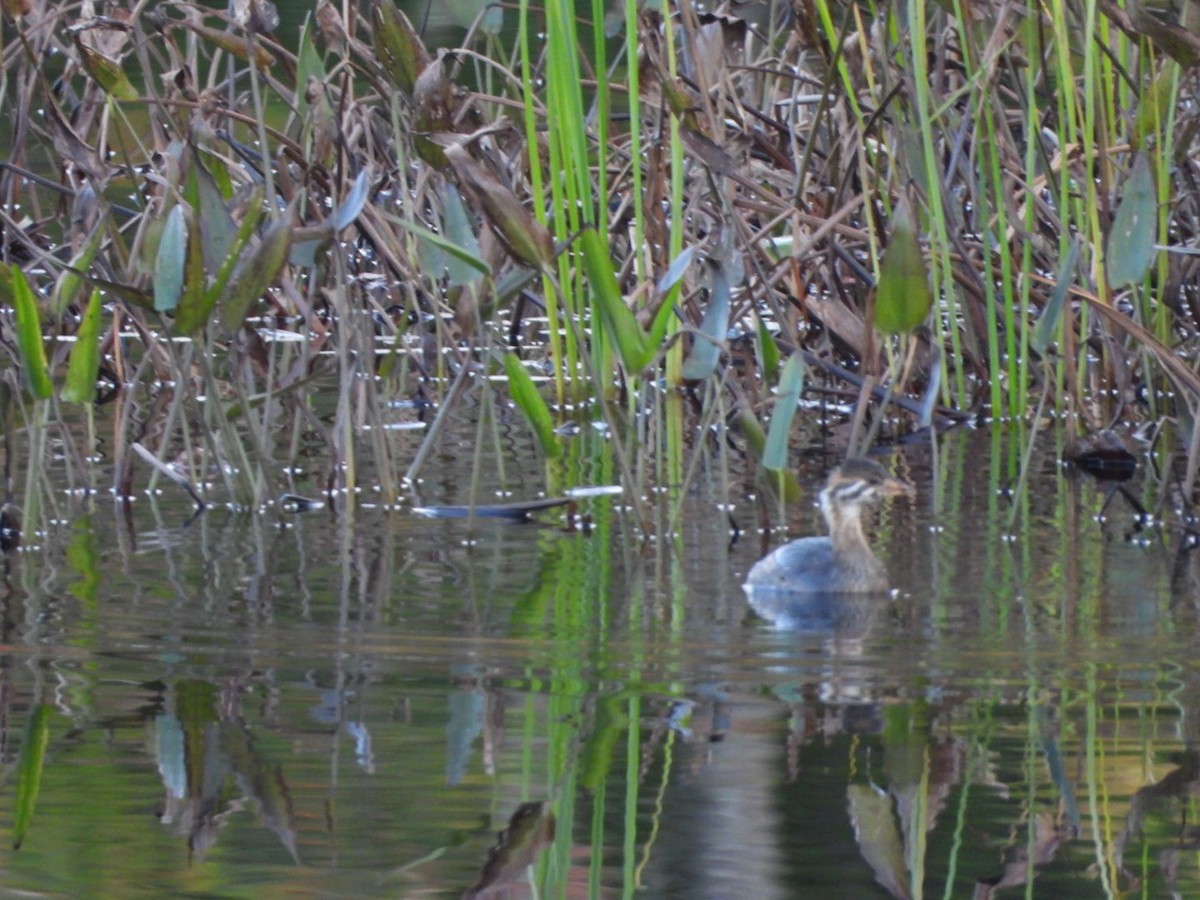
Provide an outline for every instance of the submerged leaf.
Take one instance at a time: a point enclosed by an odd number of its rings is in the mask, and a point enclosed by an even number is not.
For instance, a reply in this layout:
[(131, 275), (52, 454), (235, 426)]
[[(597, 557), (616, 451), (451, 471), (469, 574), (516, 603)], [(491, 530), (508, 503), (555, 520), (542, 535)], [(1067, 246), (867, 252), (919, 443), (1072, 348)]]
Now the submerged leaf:
[(896, 209), (894, 227), (880, 269), (880, 275), (874, 308), (876, 329), (886, 334), (909, 333), (923, 323), (932, 305), (932, 295), (929, 285), (927, 270), (907, 200), (901, 202)]
[(1109, 283), (1115, 287), (1134, 284), (1142, 280), (1154, 259), (1157, 222), (1157, 201), (1149, 157), (1145, 152), (1139, 152), (1136, 157), (1110, 232), (1107, 247)]

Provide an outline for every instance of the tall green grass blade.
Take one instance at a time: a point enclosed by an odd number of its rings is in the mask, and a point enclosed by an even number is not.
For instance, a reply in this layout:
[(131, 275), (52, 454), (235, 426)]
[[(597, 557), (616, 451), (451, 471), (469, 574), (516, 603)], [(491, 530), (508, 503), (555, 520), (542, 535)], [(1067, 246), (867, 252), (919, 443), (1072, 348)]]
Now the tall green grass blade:
[(176, 203), (168, 213), (156, 254), (153, 282), (154, 305), (157, 312), (171, 312), (177, 307), (183, 290), (188, 238), (186, 218), (182, 204)]
[(1114, 287), (1135, 284), (1142, 280), (1154, 260), (1157, 223), (1157, 199), (1148, 154), (1140, 151), (1136, 157), (1119, 206), (1115, 215), (1107, 246), (1109, 283)]
[(529, 422), (539, 442), (547, 456), (553, 458), (558, 456), (562, 449), (558, 436), (555, 432), (553, 417), (546, 402), (539, 392), (532, 378), (518, 357), (512, 353), (507, 353), (504, 360), (506, 373), (508, 377), (510, 394)]
[(646, 334), (625, 302), (615, 275), (612, 259), (602, 238), (595, 228), (584, 228), (579, 238), (587, 277), (592, 290), (593, 304), (598, 310), (608, 335), (627, 373), (638, 377), (652, 358), (655, 348), (650, 345)]
[(10, 271), (16, 324), (18, 353), (28, 388), (36, 399), (47, 399), (53, 394), (53, 386), (49, 375), (46, 353), (41, 331), (41, 321), (37, 301), (22, 270), (14, 265)]
[(49, 741), (49, 726), (53, 708), (50, 704), (40, 703), (31, 709), (16, 767), (16, 797), (13, 810), (12, 841), (14, 851), (21, 847), (28, 833), (40, 791)]
[(932, 295), (927, 268), (907, 201), (902, 201), (896, 208), (895, 221), (890, 241), (880, 267), (880, 273), (874, 308), (876, 329), (885, 334), (909, 333), (924, 322), (932, 305)]
[(762, 466), (768, 470), (779, 471), (786, 469), (788, 461), (787, 451), (791, 427), (803, 388), (805, 369), (803, 359), (799, 352), (793, 352), (784, 365), (774, 408), (768, 430), (762, 456)]
[(97, 379), (99, 368), (100, 313), (102, 305), (101, 296), (98, 290), (93, 290), (82, 318), (71, 354), (65, 383), (61, 396), (64, 401), (90, 405), (95, 400)]

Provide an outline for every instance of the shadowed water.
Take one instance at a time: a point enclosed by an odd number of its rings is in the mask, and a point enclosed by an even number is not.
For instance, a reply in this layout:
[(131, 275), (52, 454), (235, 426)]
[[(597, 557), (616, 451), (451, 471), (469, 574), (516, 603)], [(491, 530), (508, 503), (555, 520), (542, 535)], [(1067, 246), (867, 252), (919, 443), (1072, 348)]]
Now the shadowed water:
[[(1059, 469), (1053, 445), (1034, 455), (1029, 493), (1014, 512), (1003, 490), (1016, 482), (1021, 447), (1000, 435), (951, 433), (934, 458), (924, 446), (884, 460), (918, 487), (918, 498), (884, 508), (874, 531), (898, 592), (797, 630), (756, 616), (739, 587), (750, 564), (785, 534), (760, 535), (752, 481), (731, 466), (732, 497), (718, 495), (717, 462), (688, 497), (678, 540), (642, 543), (618, 499), (599, 497), (580, 506), (572, 531), (557, 510), (528, 525), (378, 512), (245, 515), (214, 509), (196, 519), (172, 490), (130, 508), (72, 500), (67, 523), (6, 561), (0, 589), (0, 762), (4, 767), (0, 880), (5, 889), (59, 896), (463, 896), (593, 896), (766, 897), (1047, 896), (1187, 895), (1199, 889), (1189, 811), (1200, 773), (1196, 744), (1196, 565), (1172, 529), (1135, 532), (1134, 503), (1150, 500), (1152, 485), (1135, 479), (1105, 505), (1108, 487)], [(465, 502), (455, 476), (471, 457), (431, 467), (422, 502)], [(537, 464), (522, 434), (509, 445), (508, 477)], [(802, 503), (790, 524), (793, 536), (817, 529), (817, 511)], [(809, 460), (801, 480), (814, 489), (832, 456)], [(500, 851), (496, 834), (522, 811)]]

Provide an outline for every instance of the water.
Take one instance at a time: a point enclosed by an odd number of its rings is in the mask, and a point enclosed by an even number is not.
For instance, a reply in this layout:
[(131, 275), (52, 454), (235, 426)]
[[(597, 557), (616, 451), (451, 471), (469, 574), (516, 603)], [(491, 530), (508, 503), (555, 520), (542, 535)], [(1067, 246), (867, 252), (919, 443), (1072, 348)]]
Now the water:
[[(432, 520), (365, 508), (350, 522), (331, 514), (243, 516), (217, 508), (194, 520), (172, 489), (129, 510), (75, 500), (41, 545), (9, 557), (0, 587), (0, 881), (6, 891), (55, 896), (458, 896), (479, 882), (497, 833), (526, 802), (526, 827), (488, 871), (508, 887), (490, 896), (589, 896), (720, 897), (1043, 896), (1186, 895), (1200, 889), (1191, 819), (1200, 760), (1196, 755), (1196, 564), (1173, 530), (1135, 532), (1134, 509), (1154, 496), (1152, 479), (1141, 475), (1106, 505), (1106, 486), (1060, 470), (1051, 440), (1034, 455), (1031, 488), (1014, 515), (1003, 489), (1016, 481), (1021, 448), (1014, 436), (962, 432), (946, 437), (935, 462), (927, 447), (906, 449), (892, 468), (917, 482), (919, 497), (882, 513), (876, 539), (899, 593), (838, 625), (799, 633), (776, 628), (750, 611), (739, 580), (763, 549), (751, 480), (731, 464), (734, 541), (715, 464), (690, 495), (678, 541), (642, 543), (618, 500), (587, 501), (592, 529), (568, 530), (557, 512), (531, 524)], [(449, 451), (430, 464), (422, 502), (462, 502), (468, 450)], [(541, 480), (527, 435), (511, 430), (505, 482), (527, 496)], [(796, 535), (816, 529), (815, 510), (803, 503), (789, 524)], [(801, 477), (810, 483), (832, 457), (811, 457)], [(471, 425), (445, 445), (469, 445)]]

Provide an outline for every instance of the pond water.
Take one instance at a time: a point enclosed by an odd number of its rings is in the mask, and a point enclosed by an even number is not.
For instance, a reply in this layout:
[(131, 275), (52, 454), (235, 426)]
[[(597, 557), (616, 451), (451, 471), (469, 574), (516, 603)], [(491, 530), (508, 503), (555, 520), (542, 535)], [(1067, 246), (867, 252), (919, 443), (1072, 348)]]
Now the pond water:
[[(0, 885), (14, 895), (60, 896), (749, 897), (1085, 897), (1197, 895), (1197, 575), (1196, 562), (1173, 529), (1136, 531), (1135, 511), (1159, 493), (1146, 466), (1121, 491), (1060, 468), (1053, 437), (1042, 438), (1031, 457), (1029, 491), (1009, 502), (1025, 448), (1021, 434), (962, 430), (884, 458), (919, 491), (882, 512), (873, 531), (899, 591), (829, 626), (787, 631), (753, 614), (739, 583), (777, 532), (764, 539), (752, 481), (736, 463), (702, 472), (685, 501), (676, 541), (641, 542), (620, 497), (586, 500), (572, 528), (557, 512), (527, 524), (421, 518), (405, 511), (247, 515), (214, 508), (196, 519), (173, 487), (128, 507), (61, 494), (57, 528), (4, 560), (0, 592)], [(531, 442), (519, 422), (504, 431), (504, 465), (482, 466), (482, 487), (530, 497), (545, 480)], [(464, 421), (426, 472), (423, 503), (465, 502), (474, 426)], [(837, 457), (812, 450), (800, 475), (808, 488)], [(792, 535), (817, 530), (816, 510), (801, 502), (788, 523)]]

